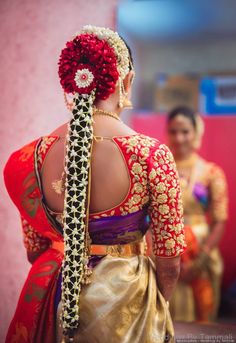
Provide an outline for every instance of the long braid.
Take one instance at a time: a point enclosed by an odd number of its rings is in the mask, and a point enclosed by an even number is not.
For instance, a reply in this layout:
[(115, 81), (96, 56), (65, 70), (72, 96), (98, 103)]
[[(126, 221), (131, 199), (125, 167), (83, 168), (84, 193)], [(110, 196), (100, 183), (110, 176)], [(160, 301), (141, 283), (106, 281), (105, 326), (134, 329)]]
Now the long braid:
[(72, 112), (73, 116), (69, 124), (69, 129), (66, 148), (66, 164), (65, 168), (66, 174), (66, 188), (64, 206), (64, 249), (65, 253), (62, 272), (62, 296), (64, 300), (62, 306), (62, 321), (65, 334), (70, 335), (69, 330), (78, 328), (79, 319), (79, 296), (81, 288), (81, 283), (86, 282), (88, 257), (88, 249), (86, 237), (86, 208), (90, 204), (86, 204), (87, 198), (87, 190), (89, 182), (89, 173), (92, 141), (93, 139), (92, 114), (92, 106), (94, 99), (94, 91), (92, 94), (87, 96), (83, 96), (76, 94), (74, 98), (74, 108)]
[(73, 95), (73, 104), (69, 104), (72, 111), (72, 118), (69, 124), (67, 138), (65, 164), (65, 172), (66, 176), (63, 220), (64, 234), (64, 259), (62, 267), (62, 311), (61, 318), (64, 336), (69, 338), (69, 341), (73, 341), (74, 332), (79, 326), (79, 319), (80, 311), (79, 302), (82, 283), (88, 284), (91, 271), (88, 266), (90, 246), (90, 240), (88, 230), (88, 223), (90, 191), (91, 153), (93, 137), (92, 114), (92, 108), (95, 99), (106, 100), (115, 90), (118, 80), (123, 80), (129, 71), (129, 53), (125, 44), (118, 34), (109, 29), (90, 26), (85, 26), (82, 31), (66, 44), (66, 47), (62, 50), (59, 62), (59, 73), (60, 81), (65, 93)]

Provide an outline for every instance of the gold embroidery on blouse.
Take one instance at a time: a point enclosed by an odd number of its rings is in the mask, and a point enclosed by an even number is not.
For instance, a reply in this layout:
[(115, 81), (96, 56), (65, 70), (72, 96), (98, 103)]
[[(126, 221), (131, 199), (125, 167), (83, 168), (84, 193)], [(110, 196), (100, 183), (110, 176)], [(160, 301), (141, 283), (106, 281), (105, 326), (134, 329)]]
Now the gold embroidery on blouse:
[(53, 137), (43, 136), (38, 149), (37, 156), (37, 161), (41, 167), (43, 161), (43, 157), (44, 155), (47, 151), (52, 142), (53, 142), (58, 138), (54, 137)]
[(115, 210), (110, 210), (112, 211), (107, 211), (109, 212), (105, 213), (94, 215), (92, 214), (93, 219), (96, 219), (108, 217), (115, 215)]
[(160, 145), (153, 155), (153, 167), (149, 173), (150, 187), (152, 190), (152, 199), (151, 206), (153, 210), (151, 212), (151, 222), (154, 246), (153, 245), (154, 254), (159, 255), (170, 256), (177, 255), (183, 251), (185, 246), (185, 241), (183, 233), (182, 208), (180, 189), (178, 181), (176, 168), (172, 154), (165, 145)]
[(147, 163), (146, 161), (150, 154), (150, 148), (155, 145), (155, 140), (145, 136), (141, 135), (137, 136), (128, 138), (124, 137), (117, 138), (124, 148), (127, 154), (132, 153), (128, 161), (129, 166), (131, 170), (131, 173), (133, 176), (131, 180), (132, 184), (130, 192), (132, 195), (120, 208), (121, 214), (124, 215), (135, 212), (141, 209), (144, 205), (148, 203), (149, 199), (148, 192), (148, 182)]

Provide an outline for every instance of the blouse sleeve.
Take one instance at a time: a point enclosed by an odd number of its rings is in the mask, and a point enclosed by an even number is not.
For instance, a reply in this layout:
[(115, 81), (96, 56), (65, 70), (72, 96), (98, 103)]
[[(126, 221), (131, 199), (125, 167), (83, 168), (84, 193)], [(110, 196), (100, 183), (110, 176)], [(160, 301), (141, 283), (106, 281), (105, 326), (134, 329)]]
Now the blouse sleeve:
[(162, 144), (155, 150), (150, 159), (149, 174), (150, 200), (150, 205), (149, 209), (151, 226), (153, 251), (154, 255), (162, 257), (174, 257), (180, 255), (186, 248), (185, 238), (183, 228), (183, 211), (182, 204), (179, 181), (175, 163), (172, 155), (167, 146)]
[(213, 163), (210, 169), (210, 182), (209, 186), (210, 194), (210, 210), (211, 218), (215, 221), (223, 221), (227, 220), (228, 216), (228, 199), (227, 184), (224, 172), (221, 168), (214, 164)]
[(24, 245), (28, 253), (29, 252), (35, 252), (35, 253), (44, 251), (48, 248), (50, 244), (50, 239), (46, 238), (41, 235), (28, 223), (26, 219), (21, 216), (21, 220), (23, 233), (23, 239)]

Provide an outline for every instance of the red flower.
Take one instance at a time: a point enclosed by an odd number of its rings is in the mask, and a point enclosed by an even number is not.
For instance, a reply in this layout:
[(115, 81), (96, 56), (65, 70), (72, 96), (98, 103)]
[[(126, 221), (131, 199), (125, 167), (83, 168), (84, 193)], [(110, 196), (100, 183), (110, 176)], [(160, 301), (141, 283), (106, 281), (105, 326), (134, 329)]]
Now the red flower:
[[(66, 43), (66, 47), (62, 50), (59, 61), (59, 72), (60, 82), (63, 88), (66, 93), (72, 93), (76, 92), (82, 94), (89, 94), (92, 90), (96, 88), (96, 98), (106, 100), (115, 90), (115, 88), (119, 75), (117, 68), (117, 60), (114, 51), (105, 40), (102, 40), (92, 34), (82, 34), (77, 36), (71, 41)], [(88, 86), (78, 87), (78, 85), (83, 85), (81, 77), (82, 74), (77, 71), (84, 70), (85, 72), (83, 78), (90, 76), (90, 82), (88, 82)]]

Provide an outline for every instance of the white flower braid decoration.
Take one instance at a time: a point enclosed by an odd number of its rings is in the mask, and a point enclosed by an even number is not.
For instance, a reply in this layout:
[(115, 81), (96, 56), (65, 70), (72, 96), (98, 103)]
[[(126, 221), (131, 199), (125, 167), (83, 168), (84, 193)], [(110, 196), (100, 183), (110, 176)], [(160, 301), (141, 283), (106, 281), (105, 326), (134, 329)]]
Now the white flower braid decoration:
[(89, 247), (90, 241), (87, 228), (88, 222), (88, 205), (89, 201), (87, 191), (89, 183), (89, 177), (91, 150), (93, 137), (92, 114), (92, 106), (95, 96), (95, 90), (88, 95), (79, 95), (77, 92), (74, 97), (74, 108), (72, 112), (73, 116), (68, 126), (68, 130), (66, 148), (65, 169), (66, 177), (63, 219), (64, 229), (64, 258), (62, 268), (62, 311), (61, 318), (64, 336), (70, 337), (70, 341), (73, 341), (73, 331), (79, 327), (79, 299), (82, 283), (88, 284), (91, 272), (88, 267), (89, 255)]
[(128, 73), (129, 71), (130, 58), (129, 57), (129, 52), (124, 42), (120, 37), (118, 33), (111, 30), (112, 29), (102, 27), (98, 27), (90, 25), (87, 25), (83, 27), (81, 32), (77, 33), (76, 35), (88, 33), (88, 34), (92, 34), (96, 35), (99, 39), (104, 40), (110, 45), (110, 47), (114, 49), (115, 54), (117, 58), (117, 66), (121, 79), (123, 80)]
[[(74, 331), (79, 327), (79, 318), (80, 306), (79, 302), (81, 286), (90, 282), (89, 278), (91, 271), (88, 266), (89, 259), (90, 241), (88, 230), (88, 223), (90, 188), (90, 163), (93, 136), (92, 115), (92, 109), (95, 98), (96, 88), (89, 94), (81, 94), (75, 93), (73, 101), (74, 104), (72, 112), (73, 116), (68, 126), (68, 131), (66, 148), (65, 167), (66, 180), (65, 185), (65, 194), (63, 218), (64, 232), (64, 258), (62, 268), (62, 309), (61, 318), (64, 336), (73, 342)], [(117, 67), (119, 74), (119, 83), (128, 74), (130, 61), (129, 52), (125, 44), (118, 34), (109, 29), (92, 26), (84, 26), (81, 32), (75, 35), (88, 33), (96, 35), (98, 38), (106, 41), (114, 51), (117, 58)], [(74, 79), (78, 88), (87, 88), (94, 80), (94, 75), (89, 69), (84, 68), (77, 71)]]
[(75, 75), (75, 77), (74, 79), (76, 84), (78, 88), (83, 88), (87, 87), (92, 83), (94, 79), (94, 75), (93, 74), (89, 69), (85, 68), (81, 69), (78, 69)]

